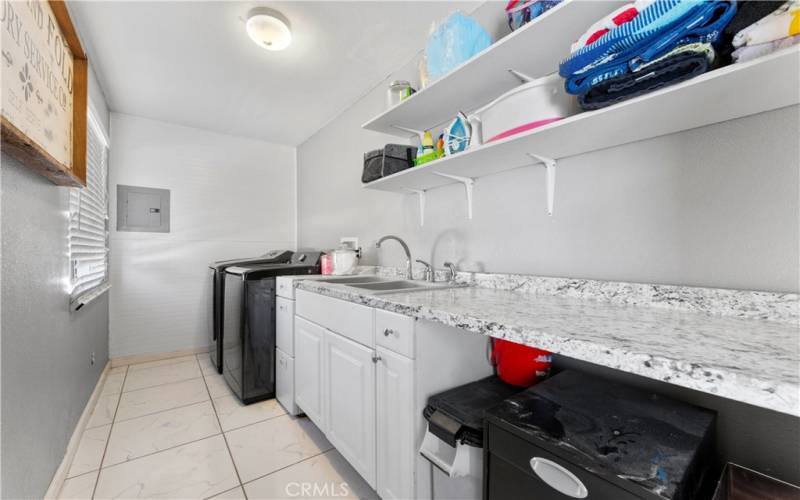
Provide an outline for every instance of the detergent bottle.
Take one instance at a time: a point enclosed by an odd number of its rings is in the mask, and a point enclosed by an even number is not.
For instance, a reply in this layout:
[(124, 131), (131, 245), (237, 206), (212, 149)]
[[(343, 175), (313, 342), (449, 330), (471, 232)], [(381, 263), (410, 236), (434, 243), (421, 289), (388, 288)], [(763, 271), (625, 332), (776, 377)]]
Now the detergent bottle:
[(417, 151), (417, 155), (415, 164), (418, 165), (435, 159), (435, 151), (433, 138), (430, 131), (425, 131), (421, 139), (421, 144)]

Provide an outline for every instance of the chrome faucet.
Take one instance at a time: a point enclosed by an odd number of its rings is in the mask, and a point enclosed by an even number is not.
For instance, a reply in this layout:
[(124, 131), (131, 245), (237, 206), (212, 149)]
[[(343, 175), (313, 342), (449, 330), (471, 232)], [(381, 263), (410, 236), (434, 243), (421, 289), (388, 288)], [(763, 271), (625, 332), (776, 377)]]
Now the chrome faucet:
[(408, 246), (402, 239), (397, 236), (392, 235), (388, 235), (379, 239), (376, 243), (376, 248), (380, 248), (382, 243), (387, 240), (394, 240), (398, 242), (402, 247), (405, 253), (407, 258), (406, 265), (406, 276), (409, 280), (413, 279), (412, 272), (412, 260), (410, 251)]
[(435, 282), (435, 274), (432, 266), (428, 263), (420, 259), (416, 259), (416, 262), (422, 264), (425, 268), (425, 280), (429, 282)]
[(450, 282), (455, 282), (456, 280), (456, 273), (457, 273), (455, 265), (451, 262), (444, 262), (444, 266), (448, 268), (450, 272)]

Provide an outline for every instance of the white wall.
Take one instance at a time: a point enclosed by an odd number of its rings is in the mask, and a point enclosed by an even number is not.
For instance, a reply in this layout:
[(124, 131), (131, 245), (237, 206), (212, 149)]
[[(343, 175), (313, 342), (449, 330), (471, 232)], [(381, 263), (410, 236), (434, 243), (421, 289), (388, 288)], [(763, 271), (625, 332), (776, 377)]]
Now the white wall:
[(455, 184), (428, 192), (424, 228), (419, 227), (416, 195), (367, 190), (360, 187), (363, 153), (401, 139), (361, 129), (361, 125), (385, 109), (385, 88), (392, 79), (415, 79), (416, 61), (399, 70), (298, 147), (298, 244), (303, 247), (333, 248), (340, 236), (360, 236), (367, 264), (402, 265), (404, 258), (396, 245), (389, 243), (377, 253), (372, 242), (384, 234), (395, 233), (408, 240), (413, 255), (440, 267), (447, 259), (457, 263), (461, 269), (626, 281), (799, 292), (800, 216), (800, 145), (797, 139), (800, 128), (800, 108), (796, 106), (716, 125), (564, 159), (559, 162), (554, 217), (545, 215), (544, 168), (525, 168), (479, 179), (475, 186), (474, 219), (467, 221), (463, 187)]
[[(111, 121), (112, 143), (110, 161), (111, 229), (110, 357), (200, 348), (207, 345), (207, 309), (210, 303), (209, 263), (216, 260), (257, 255), (268, 249), (295, 249), (296, 192), (295, 148), (220, 134), (112, 112)], [(171, 233), (116, 232), (116, 184), (171, 189)]]

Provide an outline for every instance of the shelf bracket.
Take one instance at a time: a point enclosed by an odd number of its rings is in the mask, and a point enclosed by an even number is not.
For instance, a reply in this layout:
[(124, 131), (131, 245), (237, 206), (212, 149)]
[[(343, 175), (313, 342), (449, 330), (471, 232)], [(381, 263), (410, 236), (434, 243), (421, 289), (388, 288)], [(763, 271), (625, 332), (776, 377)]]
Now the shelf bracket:
[(554, 209), (554, 200), (555, 178), (557, 161), (555, 159), (531, 153), (527, 155), (538, 162), (543, 163), (546, 169), (546, 186), (547, 212), (548, 216), (552, 216)]
[(520, 80), (522, 84), (528, 83), (534, 80), (534, 78), (526, 74), (516, 70), (512, 68), (507, 71)]
[(426, 190), (415, 189), (409, 188), (404, 188), (407, 192), (416, 193), (418, 196), (419, 203), (419, 207), (420, 227), (424, 226), (424, 218), (426, 198)]
[(421, 131), (401, 126), (395, 125), (391, 125), (391, 127), (414, 135), (415, 136), (419, 137), (420, 139), (424, 136), (424, 131)]
[(454, 175), (437, 172), (432, 172), (436, 175), (454, 180), (463, 184), (465, 188), (467, 201), (468, 220), (473, 218), (473, 190), (475, 182), (473, 178)]

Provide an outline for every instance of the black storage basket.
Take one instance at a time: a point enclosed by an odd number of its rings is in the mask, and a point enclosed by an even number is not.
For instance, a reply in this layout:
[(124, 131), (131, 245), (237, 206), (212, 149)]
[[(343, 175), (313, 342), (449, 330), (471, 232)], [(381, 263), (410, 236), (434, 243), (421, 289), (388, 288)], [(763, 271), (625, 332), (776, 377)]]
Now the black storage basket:
[(370, 151), (364, 154), (364, 165), (362, 175), (362, 183), (368, 183), (378, 179), (412, 167), (414, 159), (416, 155), (417, 148), (412, 146), (395, 144), (387, 144), (383, 149)]

